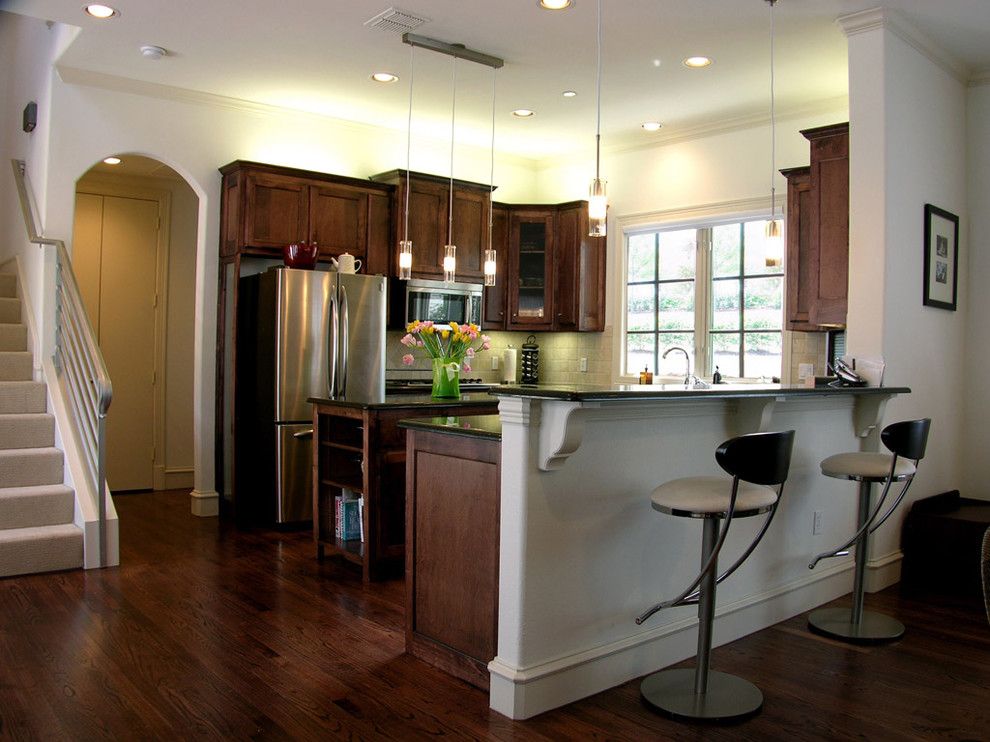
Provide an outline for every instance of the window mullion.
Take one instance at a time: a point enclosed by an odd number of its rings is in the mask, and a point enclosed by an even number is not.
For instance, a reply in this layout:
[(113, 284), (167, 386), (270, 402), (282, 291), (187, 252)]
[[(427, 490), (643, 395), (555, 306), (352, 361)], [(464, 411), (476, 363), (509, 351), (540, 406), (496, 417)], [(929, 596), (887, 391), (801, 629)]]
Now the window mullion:
[(710, 227), (697, 230), (697, 252), (695, 284), (695, 375), (708, 375), (708, 359), (711, 342), (709, 331), (711, 324), (711, 273), (712, 231)]

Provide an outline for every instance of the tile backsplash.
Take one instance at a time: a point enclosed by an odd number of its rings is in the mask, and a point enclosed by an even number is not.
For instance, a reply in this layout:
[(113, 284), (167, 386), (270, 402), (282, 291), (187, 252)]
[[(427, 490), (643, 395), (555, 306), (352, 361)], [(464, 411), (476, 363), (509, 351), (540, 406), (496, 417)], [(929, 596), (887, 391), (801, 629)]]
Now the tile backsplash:
[[(491, 350), (479, 354), (475, 359), (470, 373), (463, 373), (462, 377), (480, 378), (486, 382), (495, 383), (502, 381), (502, 352), (510, 345), (520, 351), (530, 334), (534, 335), (539, 348), (539, 378), (540, 382), (609, 385), (611, 378), (612, 329), (608, 326), (603, 333), (584, 333), (550, 332), (536, 333), (487, 331), (492, 343)], [(392, 378), (422, 376), (431, 369), (430, 360), (420, 351), (415, 353), (416, 361), (412, 367), (403, 366), (401, 358), (408, 350), (399, 342), (404, 332), (391, 330), (387, 334), (386, 359), (386, 376)], [(587, 359), (587, 372), (580, 371), (582, 358)], [(517, 353), (516, 379), (520, 378), (517, 360), (521, 360), (521, 353)], [(498, 358), (498, 369), (492, 369), (492, 357)]]
[(797, 384), (800, 383), (799, 364), (812, 364), (814, 368), (814, 374), (818, 376), (826, 375), (825, 366), (827, 333), (821, 332), (790, 332), (791, 351), (790, 378), (783, 381)]

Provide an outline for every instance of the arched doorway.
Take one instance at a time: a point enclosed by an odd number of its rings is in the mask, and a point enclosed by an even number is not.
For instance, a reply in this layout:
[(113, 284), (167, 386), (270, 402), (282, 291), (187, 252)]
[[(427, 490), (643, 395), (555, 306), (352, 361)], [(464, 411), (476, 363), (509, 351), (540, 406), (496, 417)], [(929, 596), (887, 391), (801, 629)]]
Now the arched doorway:
[(72, 259), (81, 293), (113, 382), (114, 396), (107, 427), (107, 468), (109, 485), (113, 492), (193, 487), (193, 343), (198, 196), (179, 174), (158, 160), (136, 155), (121, 155), (119, 164), (98, 163), (76, 182)]

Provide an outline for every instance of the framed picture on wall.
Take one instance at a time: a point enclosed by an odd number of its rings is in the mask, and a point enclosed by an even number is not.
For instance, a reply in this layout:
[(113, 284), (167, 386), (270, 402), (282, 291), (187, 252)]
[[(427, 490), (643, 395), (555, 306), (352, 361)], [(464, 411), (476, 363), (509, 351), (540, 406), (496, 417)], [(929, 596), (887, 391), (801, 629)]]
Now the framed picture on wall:
[(923, 305), (956, 311), (957, 303), (958, 261), (958, 232), (959, 216), (927, 203), (924, 208), (924, 227), (925, 231), (924, 252), (924, 274)]

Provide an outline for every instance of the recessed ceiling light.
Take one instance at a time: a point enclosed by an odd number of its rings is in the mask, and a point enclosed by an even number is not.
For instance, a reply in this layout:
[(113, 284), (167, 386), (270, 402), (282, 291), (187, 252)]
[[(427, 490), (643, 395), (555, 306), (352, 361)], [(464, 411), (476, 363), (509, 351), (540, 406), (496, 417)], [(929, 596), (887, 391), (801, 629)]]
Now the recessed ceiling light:
[(371, 79), (377, 82), (384, 83), (390, 83), (395, 82), (399, 79), (397, 75), (387, 72), (376, 72), (371, 75)]
[(531, 117), (535, 115), (535, 111), (528, 109), (524, 109), (523, 108), (512, 111), (512, 115), (518, 118), (527, 118)]
[(654, 121), (645, 122), (641, 125), (643, 129), (650, 132), (654, 132), (659, 130), (662, 126), (660, 122)]
[(562, 10), (572, 6), (573, 4), (572, 0), (539, 0), (538, 5), (543, 8), (550, 10)]
[(573, 97), (577, 96), (577, 92), (572, 90), (566, 90), (561, 94), (566, 98), (573, 98)]
[(117, 10), (108, 6), (100, 4), (91, 4), (84, 6), (83, 10), (89, 15), (98, 19), (108, 19), (119, 15)]
[(692, 68), (701, 68), (709, 66), (714, 62), (711, 58), (704, 56), (692, 56), (683, 60), (683, 64), (687, 67)]
[(103, 160), (104, 163), (110, 165), (117, 165), (121, 163), (121, 159), (119, 157), (111, 156)]
[(652, 62), (653, 66), (658, 68), (660, 67), (662, 63), (661, 59), (657, 58), (655, 58)]
[(140, 48), (140, 52), (144, 58), (152, 60), (158, 60), (167, 55), (168, 53), (166, 49), (162, 47), (154, 45), (142, 45)]

